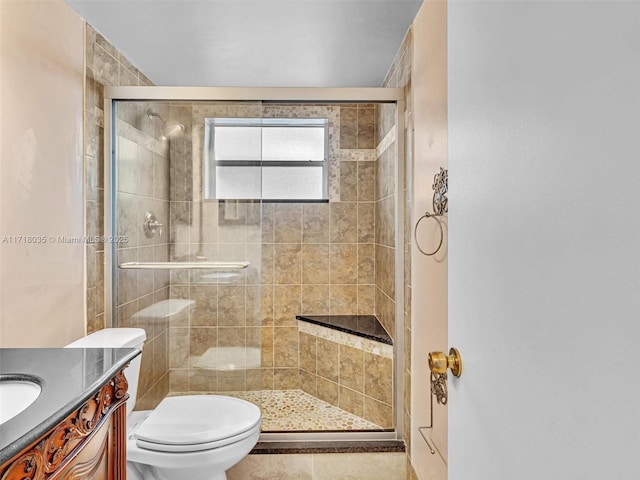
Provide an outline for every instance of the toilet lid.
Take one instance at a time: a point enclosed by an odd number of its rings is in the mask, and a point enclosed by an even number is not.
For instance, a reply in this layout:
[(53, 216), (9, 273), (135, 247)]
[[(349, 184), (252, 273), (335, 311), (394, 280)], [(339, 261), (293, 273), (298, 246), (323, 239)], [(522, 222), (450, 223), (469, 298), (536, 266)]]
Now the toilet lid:
[(259, 408), (250, 402), (231, 397), (212, 395), (195, 395), (191, 396), (178, 396), (165, 398), (138, 428), (135, 433), (136, 438), (146, 442), (168, 445), (193, 445), (214, 442), (240, 435), (254, 428), (261, 421), (261, 414)]

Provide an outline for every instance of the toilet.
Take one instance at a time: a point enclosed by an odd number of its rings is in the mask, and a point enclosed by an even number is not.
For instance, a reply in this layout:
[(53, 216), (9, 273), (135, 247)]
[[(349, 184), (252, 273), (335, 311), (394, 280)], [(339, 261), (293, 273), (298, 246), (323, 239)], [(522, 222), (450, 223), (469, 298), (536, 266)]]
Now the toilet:
[[(129, 385), (129, 399), (127, 403), (127, 480), (226, 480), (226, 471), (245, 457), (257, 443), (260, 433), (261, 413), (258, 407), (251, 403), (237, 398), (215, 395), (199, 395), (167, 397), (152, 411), (132, 411), (136, 401), (141, 355), (133, 360), (125, 372)], [(132, 328), (113, 328), (98, 331), (69, 344), (67, 348), (137, 348), (142, 349), (146, 336), (144, 329)]]

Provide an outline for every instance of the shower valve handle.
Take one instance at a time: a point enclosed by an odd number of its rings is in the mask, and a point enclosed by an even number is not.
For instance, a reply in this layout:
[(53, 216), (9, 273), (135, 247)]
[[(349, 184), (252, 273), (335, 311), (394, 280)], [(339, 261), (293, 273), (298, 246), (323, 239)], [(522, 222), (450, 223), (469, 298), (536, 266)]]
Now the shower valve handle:
[(152, 212), (147, 212), (144, 218), (143, 227), (145, 234), (147, 238), (151, 238), (156, 235), (156, 231), (162, 237), (162, 230), (164, 227), (163, 223), (158, 222), (155, 216)]

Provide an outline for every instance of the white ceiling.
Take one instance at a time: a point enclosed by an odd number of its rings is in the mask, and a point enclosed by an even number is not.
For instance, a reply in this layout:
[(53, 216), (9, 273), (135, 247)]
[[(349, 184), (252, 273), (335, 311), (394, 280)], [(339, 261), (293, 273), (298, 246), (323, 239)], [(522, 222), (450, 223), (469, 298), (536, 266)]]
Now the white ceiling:
[(423, 0), (65, 0), (68, 4), (100, 32), (151, 79), (158, 85), (209, 86), (318, 87), (369, 87), (380, 86), (398, 48)]

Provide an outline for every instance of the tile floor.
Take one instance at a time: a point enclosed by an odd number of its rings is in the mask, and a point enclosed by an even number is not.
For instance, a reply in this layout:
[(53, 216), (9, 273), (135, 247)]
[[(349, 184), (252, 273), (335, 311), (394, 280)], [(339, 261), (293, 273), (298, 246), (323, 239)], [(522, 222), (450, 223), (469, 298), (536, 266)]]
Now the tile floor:
[(226, 395), (244, 399), (258, 405), (262, 412), (262, 432), (301, 431), (328, 431), (381, 430), (382, 427), (321, 400), (300, 390), (264, 390), (260, 391), (219, 392), (220, 395)]

